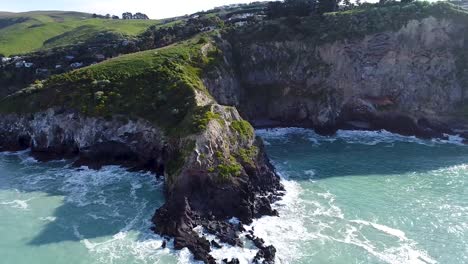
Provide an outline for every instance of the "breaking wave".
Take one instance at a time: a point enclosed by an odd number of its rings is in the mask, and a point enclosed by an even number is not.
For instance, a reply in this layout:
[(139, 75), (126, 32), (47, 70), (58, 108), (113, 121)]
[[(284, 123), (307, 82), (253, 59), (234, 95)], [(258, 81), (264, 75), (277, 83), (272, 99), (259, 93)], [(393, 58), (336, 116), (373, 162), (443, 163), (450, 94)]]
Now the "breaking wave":
[(299, 137), (308, 140), (313, 143), (318, 144), (322, 142), (329, 142), (340, 141), (351, 144), (356, 144), (375, 145), (383, 143), (389, 144), (397, 142), (404, 142), (421, 144), (431, 146), (438, 144), (453, 144), (463, 146), (463, 138), (457, 135), (446, 135), (448, 139), (438, 139), (426, 140), (417, 138), (413, 136), (404, 136), (386, 131), (387, 130), (373, 131), (349, 130), (338, 130), (336, 134), (332, 136), (322, 136), (310, 129), (298, 128), (292, 127), (288, 128), (260, 129), (255, 132), (260, 136), (269, 144), (270, 144), (269, 140), (278, 140), (287, 143), (292, 139), (290, 138)]

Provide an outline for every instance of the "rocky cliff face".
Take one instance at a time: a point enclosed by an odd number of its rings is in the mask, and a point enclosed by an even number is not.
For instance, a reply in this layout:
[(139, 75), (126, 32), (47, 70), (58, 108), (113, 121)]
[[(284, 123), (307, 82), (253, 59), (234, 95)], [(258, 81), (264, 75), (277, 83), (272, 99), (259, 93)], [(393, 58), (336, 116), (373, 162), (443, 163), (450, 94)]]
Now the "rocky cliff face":
[[(378, 129), (383, 128), (406, 134), (415, 134), (421, 136), (441, 136), (441, 128), (460, 124), (459, 107), (466, 98), (466, 84), (460, 74), (466, 67), (457, 54), (466, 46), (465, 36), (468, 28), (449, 19), (437, 19), (432, 16), (421, 20), (412, 20), (399, 30), (368, 35), (362, 38), (342, 40), (316, 45), (307, 38), (286, 41), (243, 43), (232, 42), (232, 46), (221, 45), (228, 55), (225, 59), (225, 67), (235, 65), (237, 82), (233, 82), (233, 74), (219, 75), (214, 80), (224, 85), (208, 85), (213, 90), (212, 94), (224, 98), (226, 94), (233, 94), (233, 89), (239, 96), (226, 103), (238, 105), (241, 112), (257, 125), (288, 125), (314, 127), (325, 132), (332, 132), (338, 128), (357, 128)], [(218, 74), (226, 73), (226, 70), (218, 70)], [(232, 54), (236, 55), (236, 61), (231, 60)]]
[[(252, 127), (242, 116), (259, 126), (291, 126), (314, 127), (320, 132), (331, 133), (340, 128), (367, 129), (385, 129), (399, 133), (424, 137), (442, 137), (444, 133), (462, 132), (467, 129), (466, 116), (460, 115), (460, 106), (467, 98), (465, 91), (467, 83), (468, 62), (458, 53), (467, 47), (468, 26), (446, 19), (427, 18), (419, 20), (412, 20), (398, 30), (370, 34), (361, 38), (344, 39), (326, 43), (299, 37), (281, 41), (263, 40), (242, 42), (218, 36), (217, 47), (223, 54), (214, 65), (203, 65), (203, 85), (191, 88), (184, 98), (169, 105), (171, 114), (178, 114), (177, 103), (181, 106), (195, 104), (191, 111), (204, 110), (198, 118), (199, 132), (172, 134), (143, 119), (130, 119), (112, 114), (110, 118), (86, 116), (74, 110), (50, 107), (39, 99), (47, 100), (47, 89), (35, 91), (39, 97), (27, 97), (38, 101), (36, 105), (48, 107), (31, 114), (4, 114), (0, 116), (0, 151), (31, 148), (34, 155), (43, 160), (67, 157), (77, 158), (75, 165), (89, 165), (97, 168), (105, 164), (121, 164), (132, 168), (152, 170), (166, 177), (166, 202), (153, 217), (156, 233), (173, 238), (176, 249), (187, 247), (194, 253), (196, 259), (209, 263), (216, 262), (210, 255), (211, 247), (217, 245), (200, 236), (193, 230), (198, 225), (230, 245), (243, 245), (239, 237), (243, 224), (228, 223), (227, 218), (236, 217), (243, 223), (250, 223), (254, 217), (277, 214), (269, 205), (279, 197), (278, 191), (282, 190), (279, 179), (265, 154), (261, 141), (256, 138)], [(274, 248), (263, 245), (260, 239), (251, 238), (259, 248), (257, 259), (264, 258), (267, 264), (274, 260)], [(169, 98), (149, 85), (147, 97), (152, 104), (154, 97), (162, 102)], [(159, 88), (192, 75), (180, 70)], [(201, 47), (201, 61), (209, 60), (207, 54), (216, 50), (209, 43)], [(59, 105), (69, 102), (69, 92), (65, 88), (60, 94), (63, 98)], [(188, 115), (178, 123), (178, 130), (188, 129), (183, 123), (192, 121)], [(93, 84), (85, 83), (74, 88), (74, 96), (79, 97), (79, 89)], [(121, 83), (117, 78), (109, 89), (117, 90), (113, 85)], [(125, 64), (139, 58), (126, 57)], [(180, 62), (179, 69), (190, 69)], [(116, 66), (100, 69), (108, 71)], [(141, 106), (138, 96), (136, 107)], [(178, 68), (171, 63), (169, 69)], [(90, 95), (103, 95), (102, 91)], [(9, 101), (11, 109), (15, 101)]]
[(106, 164), (120, 164), (140, 169), (147, 169), (160, 172), (163, 161), (163, 150), (165, 143), (165, 138), (162, 131), (143, 120), (132, 120), (122, 117), (116, 117), (108, 120), (101, 118), (85, 117), (76, 112), (70, 111), (61, 111), (50, 109), (48, 111), (27, 115), (20, 115), (12, 114), (3, 116), (0, 120), (0, 150), (16, 150), (31, 148), (33, 155), (42, 160), (78, 156), (77, 165), (84, 164), (94, 167), (99, 167)]
[[(207, 231), (219, 237), (222, 242), (233, 245), (242, 246), (242, 242), (239, 238), (239, 232), (243, 230), (242, 225), (229, 223), (225, 221), (232, 217), (236, 217), (243, 223), (250, 223), (252, 219), (265, 215), (276, 215), (270, 204), (279, 197), (277, 191), (282, 189), (279, 179), (265, 154), (261, 141), (255, 137), (252, 126), (242, 119), (235, 108), (217, 105), (213, 105), (212, 110), (218, 117), (210, 122), (204, 132), (181, 141), (181, 145), (193, 144), (193, 151), (188, 152), (181, 168), (175, 173), (178, 177), (167, 175), (170, 187), (167, 194), (168, 202), (158, 210), (153, 220), (158, 233), (174, 237), (176, 249), (188, 248), (194, 253), (196, 258), (207, 263), (216, 263), (210, 255), (210, 242), (196, 233), (193, 228), (200, 225)], [(259, 254), (265, 254), (262, 247)], [(275, 258), (273, 253), (269, 258)]]
[[(164, 132), (145, 120), (129, 120), (121, 116), (106, 119), (94, 117), (86, 117), (74, 111), (61, 111), (53, 109), (29, 115), (10, 114), (1, 116), (0, 123), (0, 151), (17, 150), (31, 148), (32, 154), (37, 158), (44, 161), (54, 159), (75, 158), (75, 165), (85, 165), (97, 168), (109, 164), (123, 165), (135, 169), (151, 170), (164, 175), (166, 179), (166, 204), (157, 211), (153, 219), (156, 232), (164, 236), (174, 237), (175, 249), (189, 248), (194, 254), (196, 259), (209, 263), (215, 263), (214, 258), (210, 256), (211, 244), (207, 239), (198, 235), (193, 229), (198, 226), (203, 226), (207, 231), (219, 237), (221, 241), (232, 245), (243, 246), (238, 234), (242, 231), (242, 224), (227, 223), (228, 218), (236, 217), (243, 223), (250, 223), (252, 219), (265, 215), (277, 215), (270, 204), (279, 197), (278, 191), (282, 189), (279, 179), (265, 154), (261, 141), (255, 137), (253, 129), (250, 124), (242, 119), (235, 108), (212, 104), (211, 109), (214, 118), (208, 122), (207, 127), (200, 133), (181, 138), (167, 137)], [(259, 255), (273, 259), (272, 247), (261, 246)]]

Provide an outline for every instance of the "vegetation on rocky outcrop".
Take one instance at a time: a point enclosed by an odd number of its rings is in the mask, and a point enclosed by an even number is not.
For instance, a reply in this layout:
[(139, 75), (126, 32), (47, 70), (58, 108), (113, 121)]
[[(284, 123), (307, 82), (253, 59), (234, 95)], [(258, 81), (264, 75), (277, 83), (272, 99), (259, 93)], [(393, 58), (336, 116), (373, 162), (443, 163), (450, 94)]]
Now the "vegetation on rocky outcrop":
[[(233, 13), (201, 13), (189, 19), (175, 22), (165, 28), (151, 27), (140, 36), (140, 49), (151, 49), (113, 58), (95, 65), (57, 75), (38, 81), (0, 101), (0, 146), (3, 150), (30, 147), (35, 151), (77, 155), (81, 165), (110, 156), (113, 163), (129, 158), (128, 166), (138, 165), (165, 174), (167, 203), (154, 214), (155, 231), (162, 235), (173, 237), (175, 249), (188, 247), (198, 259), (208, 263), (215, 263), (210, 254), (210, 243), (192, 229), (200, 225), (230, 245), (242, 245), (238, 237), (242, 225), (225, 222), (232, 217), (237, 217), (243, 223), (250, 223), (254, 217), (277, 214), (270, 205), (278, 196), (281, 184), (266, 156), (261, 141), (256, 138), (251, 123), (263, 119), (287, 126), (291, 125), (317, 128), (321, 132), (334, 132), (337, 128), (386, 129), (404, 134), (432, 137), (455, 131), (441, 118), (465, 102), (467, 59), (466, 53), (468, 14), (450, 4), (414, 2), (365, 5), (341, 12), (299, 16), (277, 17), (253, 22), (247, 26), (225, 26), (223, 18), (231, 18), (246, 11), (238, 8)], [(274, 249), (262, 246), (260, 250), (271, 252), (268, 259), (274, 259)], [(262, 12), (258, 4), (246, 9)], [(220, 28), (210, 28), (203, 34), (201, 28), (215, 25)], [(95, 124), (99, 130), (90, 129)]]
[(60, 75), (54, 76), (39, 86), (35, 86), (29, 89), (20, 91), (3, 100), (0, 106), (2, 112), (20, 112), (24, 113), (42, 111), (52, 107), (73, 108), (86, 115), (97, 116), (125, 115), (131, 117), (139, 117), (153, 122), (157, 125), (171, 131), (183, 122), (186, 126), (178, 131), (188, 133), (197, 131), (198, 127), (204, 123), (205, 113), (200, 113), (195, 101), (195, 90), (201, 93), (207, 93), (200, 78), (201, 71), (210, 60), (201, 53), (201, 46), (193, 40), (168, 47), (124, 56), (96, 65)]

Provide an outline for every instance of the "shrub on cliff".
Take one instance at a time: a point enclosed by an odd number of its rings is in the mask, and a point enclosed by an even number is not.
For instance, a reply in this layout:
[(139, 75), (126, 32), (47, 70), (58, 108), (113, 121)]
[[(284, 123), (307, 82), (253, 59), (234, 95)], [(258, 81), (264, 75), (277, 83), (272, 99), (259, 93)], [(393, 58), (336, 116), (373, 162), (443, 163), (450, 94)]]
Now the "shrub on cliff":
[(244, 120), (240, 120), (238, 121), (233, 121), (231, 125), (231, 128), (241, 135), (242, 137), (246, 139), (253, 138), (254, 136), (254, 130), (251, 124), (248, 122)]

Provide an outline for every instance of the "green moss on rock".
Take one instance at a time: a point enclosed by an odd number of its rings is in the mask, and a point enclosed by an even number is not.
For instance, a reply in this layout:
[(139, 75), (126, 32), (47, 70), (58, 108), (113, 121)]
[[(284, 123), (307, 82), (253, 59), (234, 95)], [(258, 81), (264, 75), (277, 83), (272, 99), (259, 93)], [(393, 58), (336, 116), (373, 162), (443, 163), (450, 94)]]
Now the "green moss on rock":
[(255, 162), (254, 162), (259, 152), (259, 151), (258, 147), (254, 146), (249, 147), (251, 148), (243, 148), (239, 150), (239, 154), (238, 155), (243, 162), (251, 165), (254, 166)]
[(227, 182), (233, 177), (239, 176), (240, 175), (242, 170), (242, 166), (239, 164), (235, 158), (231, 156), (232, 157), (230, 157), (223, 162), (225, 163), (219, 164), (216, 168), (216, 170), (218, 174), (218, 180), (221, 182)]
[(171, 155), (166, 165), (166, 174), (169, 176), (167, 180), (169, 185), (171, 185), (174, 179), (174, 176), (179, 174), (185, 163), (188, 156), (193, 152), (195, 148), (195, 144), (196, 144), (194, 140), (188, 140), (184, 142), (183, 143), (181, 148), (177, 148)]
[(230, 127), (238, 133), (242, 138), (246, 139), (253, 138), (254, 136), (254, 129), (250, 123), (244, 120), (237, 120), (232, 122)]

